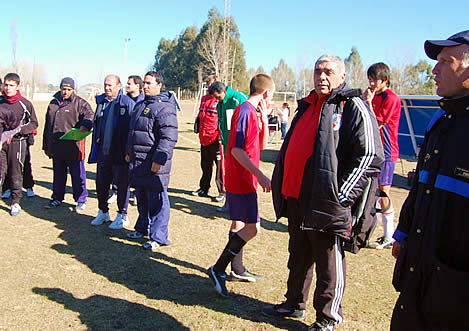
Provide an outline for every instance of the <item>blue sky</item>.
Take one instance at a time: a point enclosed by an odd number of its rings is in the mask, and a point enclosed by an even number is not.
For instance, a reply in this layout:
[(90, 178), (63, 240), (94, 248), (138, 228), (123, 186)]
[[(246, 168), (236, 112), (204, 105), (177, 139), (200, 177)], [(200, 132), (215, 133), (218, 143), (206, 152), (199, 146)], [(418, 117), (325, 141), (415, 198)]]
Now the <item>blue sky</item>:
[[(425, 58), (423, 43), (426, 39), (444, 39), (452, 34), (469, 28), (466, 15), (469, 8), (467, 0), (439, 1), (405, 1), (397, 0), (384, 2), (378, 6), (376, 1), (327, 1), (319, 2), (311, 0), (287, 1), (262, 1), (232, 0), (231, 13), (238, 26), (248, 68), (262, 66), (269, 72), (282, 58), (295, 70), (301, 67), (313, 65), (315, 58), (324, 53), (334, 53), (342, 57), (348, 56), (352, 47), (357, 47), (365, 66), (378, 61), (384, 61), (393, 65), (407, 63), (414, 63)], [(124, 2), (107, 0), (91, 1), (38, 1), (24, 0), (2, 3), (0, 68), (4, 68), (12, 62), (11, 24), (16, 20), (18, 35), (17, 55), (19, 62), (39, 63), (45, 66), (47, 81), (57, 85), (62, 76), (73, 76), (79, 85), (91, 82), (100, 82), (107, 73), (116, 73), (124, 77), (130, 74), (143, 74), (152, 62), (160, 38), (174, 39), (185, 27), (194, 25), (200, 28), (206, 20), (209, 9), (215, 7), (223, 14), (225, 1), (155, 1), (145, 0)], [(129, 38), (126, 64), (124, 53), (125, 38)]]

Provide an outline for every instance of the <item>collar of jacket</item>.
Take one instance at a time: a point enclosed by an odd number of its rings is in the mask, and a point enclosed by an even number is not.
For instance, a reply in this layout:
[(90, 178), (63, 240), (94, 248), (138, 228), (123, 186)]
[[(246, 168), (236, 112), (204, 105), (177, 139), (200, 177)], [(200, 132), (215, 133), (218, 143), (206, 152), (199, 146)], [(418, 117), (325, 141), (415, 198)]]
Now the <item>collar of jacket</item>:
[[(363, 94), (360, 89), (351, 89), (344, 83), (337, 88), (332, 90), (328, 98), (323, 102), (329, 104), (336, 104), (349, 98), (354, 97), (359, 97)], [(298, 112), (303, 112), (309, 107), (309, 103), (303, 99), (298, 101)], [(315, 93), (315, 90), (313, 90), (309, 93)]]
[(165, 102), (169, 101), (170, 97), (170, 95), (168, 91), (161, 91), (160, 94), (153, 96), (145, 96), (145, 99), (144, 99), (146, 103), (159, 102)]
[(456, 98), (443, 98), (439, 100), (439, 104), (440, 106), (445, 112), (450, 113), (465, 113), (469, 112), (469, 95), (464, 96)]
[(59, 105), (67, 104), (71, 102), (72, 102), (75, 97), (75, 91), (71, 96), (71, 97), (67, 99), (63, 99), (62, 95), (60, 91), (59, 91), (55, 93), (53, 97), (56, 99)]

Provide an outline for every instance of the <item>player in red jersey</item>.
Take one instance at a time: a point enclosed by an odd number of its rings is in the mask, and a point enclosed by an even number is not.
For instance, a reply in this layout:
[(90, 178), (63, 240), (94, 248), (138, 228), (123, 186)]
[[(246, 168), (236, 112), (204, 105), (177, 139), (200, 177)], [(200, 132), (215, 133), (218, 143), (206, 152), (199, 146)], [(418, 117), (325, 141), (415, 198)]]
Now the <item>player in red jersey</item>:
[[(236, 108), (231, 120), (231, 128), (229, 136), (226, 157), (226, 171), (229, 175), (225, 179), (227, 205), (232, 223), (230, 231), (232, 233), (226, 246), (215, 265), (208, 269), (208, 273), (218, 293), (224, 296), (229, 296), (225, 284), (227, 276), (225, 271), (227, 267), (241, 252), (245, 244), (256, 236), (260, 229), (260, 222), (256, 189), (259, 182), (265, 192), (271, 192), (271, 180), (265, 176), (259, 168), (260, 152), (267, 145), (268, 135), (267, 103), (272, 99), (275, 88), (274, 82), (270, 76), (263, 74), (258, 74), (252, 78), (250, 85), (250, 95), (247, 100)], [(230, 279), (251, 282), (261, 280), (260, 276), (250, 272), (242, 265), (242, 261), (237, 261), (236, 265), (232, 264), (232, 269), (241, 268), (241, 270), (232, 270)], [(259, 125), (258, 109), (260, 113), (261, 128)]]
[[(394, 170), (396, 162), (399, 156), (398, 133), (401, 110), (401, 101), (398, 95), (389, 88), (390, 82), (390, 69), (385, 63), (375, 63), (368, 69), (367, 74), (370, 86), (365, 92), (364, 96), (370, 109), (374, 112), (378, 123), (383, 144), (385, 160), (378, 179), (379, 189), (384, 192), (389, 196), (392, 183)], [(394, 216), (395, 212), (390, 199), (381, 199), (382, 216), (384, 235), (377, 240), (377, 245), (370, 245), (370, 247), (380, 249), (391, 247), (394, 240), (392, 236), (394, 232)]]

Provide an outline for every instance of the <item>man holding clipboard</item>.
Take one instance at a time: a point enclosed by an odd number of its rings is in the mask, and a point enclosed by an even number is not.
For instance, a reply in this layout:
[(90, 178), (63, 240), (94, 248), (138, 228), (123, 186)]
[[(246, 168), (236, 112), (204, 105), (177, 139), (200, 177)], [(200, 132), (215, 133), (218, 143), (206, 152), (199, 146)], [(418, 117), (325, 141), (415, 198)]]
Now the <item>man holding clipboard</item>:
[(84, 164), (85, 146), (84, 133), (88, 133), (92, 128), (94, 113), (89, 103), (75, 94), (75, 83), (73, 79), (69, 77), (62, 78), (60, 86), (60, 91), (55, 94), (48, 107), (43, 137), (43, 149), (46, 155), (53, 159), (53, 191), (52, 198), (46, 208), (51, 208), (58, 207), (64, 199), (65, 189), (67, 178), (67, 171), (69, 171), (71, 176), (72, 182), (73, 196), (78, 205), (74, 208), (76, 212), (83, 212), (86, 207), (86, 202), (88, 194), (86, 186), (86, 173)]

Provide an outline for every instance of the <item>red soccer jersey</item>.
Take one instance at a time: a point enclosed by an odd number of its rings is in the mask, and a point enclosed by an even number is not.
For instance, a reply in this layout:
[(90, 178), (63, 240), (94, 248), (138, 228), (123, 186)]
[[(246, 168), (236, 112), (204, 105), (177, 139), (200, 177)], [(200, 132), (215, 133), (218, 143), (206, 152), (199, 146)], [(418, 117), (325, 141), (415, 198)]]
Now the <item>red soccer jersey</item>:
[(384, 153), (386, 161), (391, 161), (395, 162), (399, 157), (398, 134), (401, 111), (401, 101), (398, 95), (389, 88), (379, 94), (374, 96), (372, 103), (373, 108), (377, 121), (384, 124), (380, 131), (383, 144)]
[(259, 121), (256, 109), (250, 102), (246, 101), (235, 109), (234, 113), (231, 120), (231, 129), (229, 135), (227, 148), (225, 170), (226, 168), (225, 187), (227, 192), (238, 194), (246, 194), (256, 192), (258, 183), (257, 178), (241, 165), (233, 156), (231, 152), (235, 146), (244, 150), (253, 164), (258, 168), (260, 159), (260, 132)]
[(218, 123), (217, 106), (218, 102), (214, 97), (209, 94), (202, 97), (198, 116), (199, 120), (199, 139), (202, 146), (207, 146), (215, 142), (218, 138), (219, 134)]
[(319, 119), (323, 103), (327, 96), (319, 97), (315, 91), (308, 96), (304, 100), (311, 104), (303, 115), (299, 118), (292, 132), (285, 155), (282, 190), (282, 194), (286, 197), (290, 197), (298, 199), (303, 179), (304, 171), (306, 163), (313, 153), (316, 134), (319, 124)]

